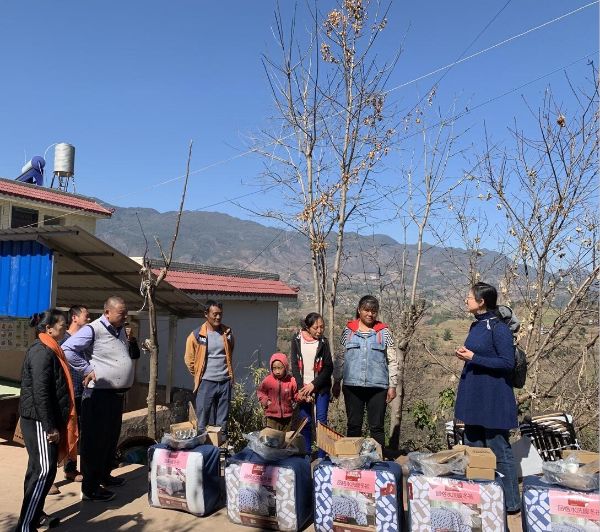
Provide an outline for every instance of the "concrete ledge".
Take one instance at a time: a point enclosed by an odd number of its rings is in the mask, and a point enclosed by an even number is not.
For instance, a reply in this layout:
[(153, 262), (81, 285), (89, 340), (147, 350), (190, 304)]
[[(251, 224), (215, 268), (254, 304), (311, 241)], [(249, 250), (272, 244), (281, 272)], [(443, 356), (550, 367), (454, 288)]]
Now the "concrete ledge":
[[(148, 429), (147, 428), (147, 417), (148, 409), (144, 408), (137, 410), (124, 413), (122, 419), (122, 427), (118, 445), (119, 447), (124, 443), (131, 440), (138, 440), (141, 438), (147, 438)], [(172, 422), (171, 410), (167, 406), (157, 405), (157, 438), (159, 441), (164, 432), (168, 431), (169, 426)]]

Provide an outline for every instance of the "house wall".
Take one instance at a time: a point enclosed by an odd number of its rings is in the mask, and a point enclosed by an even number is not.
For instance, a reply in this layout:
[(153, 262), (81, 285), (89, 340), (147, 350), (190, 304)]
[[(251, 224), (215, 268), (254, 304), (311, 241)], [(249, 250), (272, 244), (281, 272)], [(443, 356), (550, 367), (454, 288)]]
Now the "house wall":
[(38, 227), (43, 225), (44, 216), (59, 217), (60, 225), (69, 226), (78, 226), (94, 235), (96, 227), (96, 218), (94, 215), (82, 214), (83, 213), (70, 214), (74, 209), (56, 207), (48, 206), (40, 203), (18, 198), (0, 198), (0, 229), (9, 229), (11, 226), (11, 219), (12, 207), (15, 206), (37, 210), (39, 213), (38, 220)]
[[(266, 366), (271, 355), (276, 352), (277, 338), (278, 303), (274, 301), (234, 301), (224, 301), (224, 323), (233, 329), (235, 340), (235, 348), (233, 358), (234, 373), (237, 383), (245, 380), (249, 374), (248, 367), (253, 364)], [(196, 319), (178, 319), (173, 370), (173, 387), (192, 388), (193, 384), (192, 378), (184, 363), (185, 343), (190, 332), (202, 323)], [(159, 350), (159, 385), (166, 385), (169, 320), (164, 316), (158, 318)], [(136, 377), (138, 382), (148, 383), (149, 361), (148, 356), (143, 353), (137, 364)], [(140, 324), (140, 341), (148, 337), (148, 324), (143, 320)]]

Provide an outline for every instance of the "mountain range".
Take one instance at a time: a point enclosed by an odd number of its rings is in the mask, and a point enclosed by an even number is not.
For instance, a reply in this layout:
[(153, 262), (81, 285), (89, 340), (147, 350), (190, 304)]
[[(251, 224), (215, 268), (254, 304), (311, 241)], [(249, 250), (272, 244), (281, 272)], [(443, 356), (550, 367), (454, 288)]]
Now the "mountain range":
[[(292, 230), (285, 230), (238, 218), (223, 213), (199, 211), (184, 211), (174, 253), (174, 261), (275, 273), (288, 284), (300, 287), (301, 293), (308, 296), (312, 286), (312, 279), (307, 242), (303, 236)], [(369, 236), (346, 233), (343, 273), (340, 283), (342, 290), (355, 293), (387, 287), (401, 277), (403, 255), (406, 259), (405, 273), (412, 271), (417, 246), (410, 244), (405, 246), (387, 235), (377, 234)], [(174, 211), (162, 213), (150, 208), (116, 207), (112, 219), (97, 221), (96, 235), (129, 256), (143, 256), (146, 246), (140, 223), (147, 238), (150, 257), (159, 257), (159, 252), (155, 240), (157, 236), (165, 250), (169, 246), (178, 213)], [(420, 290), (430, 301), (442, 298), (452, 290), (464, 291), (467, 277), (469, 255), (466, 250), (425, 244), (420, 275)], [(494, 283), (508, 260), (496, 252), (483, 250), (483, 255), (480, 259), (480, 269), (488, 272)]]

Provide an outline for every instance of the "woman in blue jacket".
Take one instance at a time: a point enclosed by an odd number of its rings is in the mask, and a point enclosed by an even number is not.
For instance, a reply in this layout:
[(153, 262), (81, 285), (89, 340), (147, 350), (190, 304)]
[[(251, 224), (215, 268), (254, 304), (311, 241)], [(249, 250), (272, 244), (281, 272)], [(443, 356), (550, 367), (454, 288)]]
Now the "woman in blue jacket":
[(458, 358), (465, 361), (458, 388), (455, 410), (455, 417), (465, 423), (464, 444), (472, 446), (490, 448), (496, 456), (498, 472), (502, 474), (506, 508), (509, 513), (520, 512), (520, 503), (515, 462), (509, 440), (509, 430), (518, 427), (517, 416), (517, 406), (511, 382), (511, 377), (515, 362), (515, 353), (512, 333), (507, 325), (499, 319), (496, 313), (497, 303), (497, 290), (487, 283), (475, 283), (464, 301), (468, 311), (475, 317), (464, 345), (456, 349), (455, 353)]

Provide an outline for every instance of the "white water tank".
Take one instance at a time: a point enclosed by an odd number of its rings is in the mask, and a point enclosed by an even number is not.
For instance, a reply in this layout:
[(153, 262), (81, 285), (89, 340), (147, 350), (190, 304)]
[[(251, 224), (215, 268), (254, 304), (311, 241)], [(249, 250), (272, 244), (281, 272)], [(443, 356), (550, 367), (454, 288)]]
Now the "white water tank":
[(55, 148), (54, 169), (54, 175), (61, 177), (72, 177), (74, 174), (74, 169), (75, 147), (67, 143), (58, 143)]

